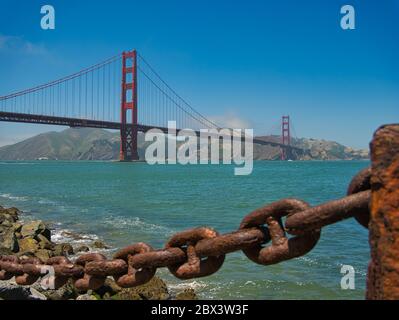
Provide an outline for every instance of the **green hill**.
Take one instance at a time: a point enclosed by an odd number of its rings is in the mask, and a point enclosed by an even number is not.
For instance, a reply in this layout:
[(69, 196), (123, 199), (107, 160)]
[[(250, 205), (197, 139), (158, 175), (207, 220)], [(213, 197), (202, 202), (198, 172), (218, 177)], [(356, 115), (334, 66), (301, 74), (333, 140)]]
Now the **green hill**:
[(41, 158), (47, 158), (53, 160), (107, 160), (116, 159), (119, 154), (119, 138), (118, 133), (113, 133), (105, 130), (85, 128), (69, 129), (60, 132), (51, 132), (38, 135), (18, 143), (0, 148), (0, 159), (7, 160), (33, 160)]

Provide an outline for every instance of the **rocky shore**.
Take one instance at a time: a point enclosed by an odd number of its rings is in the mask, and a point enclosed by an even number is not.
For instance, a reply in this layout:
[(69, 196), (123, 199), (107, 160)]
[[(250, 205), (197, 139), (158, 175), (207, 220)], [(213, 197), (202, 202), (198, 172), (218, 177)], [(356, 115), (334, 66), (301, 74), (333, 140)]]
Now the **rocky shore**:
[[(102, 287), (95, 291), (90, 290), (85, 293), (81, 293), (76, 290), (70, 280), (63, 286), (56, 290), (44, 290), (38, 282), (30, 286), (18, 286), (13, 279), (5, 281), (0, 281), (0, 299), (10, 300), (105, 300), (109, 299), (116, 300), (167, 300), (174, 299), (179, 300), (198, 299), (193, 289), (186, 289), (181, 292), (175, 293), (171, 293), (166, 284), (161, 278), (155, 276), (151, 281), (146, 284), (132, 288), (120, 288), (110, 276)], [(50, 228), (44, 221), (28, 221), (23, 223), (20, 219), (22, 212), (16, 208), (4, 208), (0, 206), (0, 255), (15, 255), (21, 258), (26, 257), (36, 257), (44, 262), (51, 257), (60, 256), (65, 256), (73, 261), (75, 257), (82, 253), (91, 252), (93, 247), (96, 252), (107, 249), (107, 245), (100, 241), (94, 241), (90, 246), (84, 245), (73, 246), (71, 243), (59, 243), (52, 241), (52, 236)]]

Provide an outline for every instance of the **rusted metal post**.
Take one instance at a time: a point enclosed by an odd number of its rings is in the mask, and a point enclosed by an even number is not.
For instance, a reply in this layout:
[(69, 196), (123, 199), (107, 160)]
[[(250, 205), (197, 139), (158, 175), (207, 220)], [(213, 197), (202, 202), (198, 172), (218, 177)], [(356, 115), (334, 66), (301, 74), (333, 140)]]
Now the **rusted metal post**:
[(371, 200), (371, 217), (369, 227), (370, 232), (369, 238), (371, 253), (371, 261), (369, 265), (366, 298), (379, 300), (382, 299), (399, 299), (399, 124), (381, 126), (375, 133), (371, 146), (372, 171), (371, 184), (372, 195)]

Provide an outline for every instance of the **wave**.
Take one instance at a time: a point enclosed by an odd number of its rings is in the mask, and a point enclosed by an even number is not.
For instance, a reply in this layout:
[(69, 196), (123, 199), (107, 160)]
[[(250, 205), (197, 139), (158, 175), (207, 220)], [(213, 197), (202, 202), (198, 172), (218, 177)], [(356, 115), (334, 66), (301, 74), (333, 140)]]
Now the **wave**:
[(36, 201), (40, 204), (49, 205), (56, 205), (58, 204), (54, 201), (48, 199), (42, 198), (38, 201)]
[[(298, 260), (303, 262), (309, 266), (311, 267), (314, 266), (319, 266), (325, 268), (337, 267), (337, 268), (341, 269), (341, 267), (345, 264), (338, 262), (332, 263), (321, 261), (319, 260), (321, 259), (315, 259), (308, 256), (303, 256), (298, 258)], [(367, 276), (367, 270), (362, 268), (355, 268), (355, 273), (360, 275), (363, 276)]]
[(202, 281), (195, 280), (190, 282), (172, 283), (168, 283), (168, 288), (175, 291), (181, 291), (185, 289), (192, 289), (196, 291), (196, 292), (204, 289), (208, 287), (209, 285), (206, 283)]
[(175, 232), (175, 231), (167, 227), (143, 221), (143, 220), (138, 217), (130, 217), (114, 216), (111, 216), (104, 218), (103, 223), (117, 229), (127, 229), (131, 230), (133, 228), (141, 230), (146, 232), (159, 234), (160, 233), (164, 234), (169, 235)]
[(6, 193), (4, 194), (0, 194), (0, 197), (10, 200), (20, 202), (24, 202), (29, 200), (29, 198), (25, 196), (17, 196)]
[(63, 224), (59, 223), (58, 223), (56, 228), (52, 230), (52, 241), (56, 242), (57, 243), (75, 243), (77, 244), (86, 243), (90, 241), (94, 241), (99, 239), (98, 235), (92, 234), (88, 234), (78, 233), (69, 229), (58, 228)]
[[(57, 223), (57, 227), (51, 231), (51, 240), (55, 243), (67, 243), (73, 246), (75, 249), (83, 245), (89, 247), (91, 253), (100, 253), (106, 256), (111, 257), (116, 249), (111, 247), (107, 244), (107, 248), (97, 248), (93, 246), (93, 243), (98, 240), (101, 240), (99, 236), (95, 234), (78, 233), (69, 229), (63, 228), (61, 223)], [(70, 257), (73, 261), (82, 254), (86, 254), (88, 252), (76, 252)]]

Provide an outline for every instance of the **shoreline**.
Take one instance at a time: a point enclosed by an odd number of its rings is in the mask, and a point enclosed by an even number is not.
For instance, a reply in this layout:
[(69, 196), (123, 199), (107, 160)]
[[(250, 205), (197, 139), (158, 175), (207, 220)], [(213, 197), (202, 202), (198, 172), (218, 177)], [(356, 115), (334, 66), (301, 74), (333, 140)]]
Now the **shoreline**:
[[(74, 262), (80, 255), (88, 253), (99, 253), (110, 258), (110, 252), (115, 250), (103, 242), (95, 235), (81, 235), (70, 230), (58, 229), (41, 220), (23, 220), (23, 212), (15, 207), (5, 208), (0, 205), (0, 258), (6, 256), (15, 256), (22, 260), (33, 257), (38, 258), (44, 263), (50, 258), (57, 256), (63, 256)], [(0, 299), (9, 300), (106, 300), (188, 300), (199, 299), (193, 289), (185, 289), (179, 292), (173, 292), (161, 278), (155, 276), (152, 280), (143, 285), (131, 288), (122, 288), (118, 286), (112, 277), (108, 277), (102, 287), (96, 290), (90, 290), (86, 292), (78, 292), (74, 287), (71, 279), (59, 289), (51, 290), (44, 290), (40, 285), (40, 279), (31, 285), (25, 286), (18, 285), (13, 278), (5, 280), (0, 280)]]

